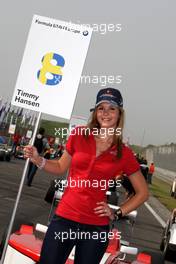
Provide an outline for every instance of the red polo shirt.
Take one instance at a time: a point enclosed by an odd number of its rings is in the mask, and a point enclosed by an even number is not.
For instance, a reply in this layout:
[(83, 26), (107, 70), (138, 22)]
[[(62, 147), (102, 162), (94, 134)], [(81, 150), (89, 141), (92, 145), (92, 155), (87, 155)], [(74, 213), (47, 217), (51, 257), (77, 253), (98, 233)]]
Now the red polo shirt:
[(92, 133), (87, 138), (80, 133), (80, 127), (76, 127), (75, 134), (70, 135), (66, 145), (66, 150), (72, 157), (72, 159), (69, 174), (67, 181), (68, 186), (66, 188), (63, 196), (56, 210), (56, 214), (68, 219), (81, 223), (100, 225), (106, 225), (110, 222), (108, 217), (99, 217), (94, 212), (94, 208), (97, 207), (97, 202), (104, 201), (106, 202), (106, 192), (112, 183), (112, 181), (115, 177), (123, 172), (129, 176), (140, 169), (139, 165), (134, 155), (130, 149), (124, 145), (122, 151), (122, 158), (118, 160), (117, 155), (116, 146), (113, 146), (96, 158), (96, 142)]

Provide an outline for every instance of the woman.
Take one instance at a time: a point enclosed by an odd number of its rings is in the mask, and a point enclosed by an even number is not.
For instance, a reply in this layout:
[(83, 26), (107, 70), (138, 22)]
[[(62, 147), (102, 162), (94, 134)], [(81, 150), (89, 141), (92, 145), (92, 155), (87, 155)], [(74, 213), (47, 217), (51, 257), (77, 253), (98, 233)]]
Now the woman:
[[(62, 174), (69, 168), (68, 183), (61, 201), (58, 206), (54, 217), (49, 227), (44, 241), (41, 255), (40, 264), (64, 264), (75, 244), (76, 246), (74, 263), (79, 264), (99, 264), (108, 244), (109, 220), (117, 220), (138, 207), (148, 198), (148, 191), (144, 178), (141, 174), (139, 165), (130, 149), (122, 144), (122, 132), (124, 120), (123, 100), (120, 92), (113, 88), (106, 88), (99, 91), (97, 95), (96, 104), (92, 114), (91, 120), (87, 127), (77, 127), (69, 137), (66, 146), (66, 150), (60, 160), (56, 161), (46, 160), (38, 155), (35, 147), (27, 146), (25, 150), (25, 155), (40, 168), (42, 168), (51, 173)], [(110, 187), (109, 184), (118, 175), (123, 172), (128, 175), (136, 194), (116, 211), (112, 211), (106, 201), (106, 190)], [(106, 239), (102, 240), (102, 233)]]

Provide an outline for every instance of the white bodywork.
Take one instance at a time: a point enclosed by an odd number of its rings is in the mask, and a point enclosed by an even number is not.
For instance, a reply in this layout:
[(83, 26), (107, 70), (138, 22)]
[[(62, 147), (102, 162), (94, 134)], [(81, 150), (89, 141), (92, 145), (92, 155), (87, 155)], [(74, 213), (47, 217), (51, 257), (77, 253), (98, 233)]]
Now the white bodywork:
[(39, 224), (36, 224), (35, 230), (45, 234), (47, 231), (48, 227), (44, 225), (37, 223)]
[(6, 254), (5, 259), (3, 264), (35, 264), (37, 263), (33, 261), (33, 260), (26, 256), (22, 254), (10, 246), (8, 245)]
[(109, 253), (105, 253), (103, 256), (102, 260), (101, 260), (100, 264), (102, 264), (106, 263), (107, 260), (111, 254)]
[(171, 225), (170, 232), (170, 237), (169, 244), (172, 244), (176, 245), (176, 223), (175, 223)]
[(121, 246), (120, 248), (120, 252), (123, 253), (133, 255), (137, 255), (138, 251), (138, 249), (134, 247)]

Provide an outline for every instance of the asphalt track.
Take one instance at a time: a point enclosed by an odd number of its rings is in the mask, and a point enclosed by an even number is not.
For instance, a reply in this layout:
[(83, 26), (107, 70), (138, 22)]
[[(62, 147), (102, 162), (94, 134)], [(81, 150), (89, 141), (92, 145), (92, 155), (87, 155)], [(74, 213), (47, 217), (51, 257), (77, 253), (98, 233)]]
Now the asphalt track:
[[(38, 222), (42, 224), (47, 224), (48, 220), (48, 216), (50, 211), (50, 205), (44, 201), (45, 195), (50, 182), (56, 176), (48, 174), (42, 171), (38, 170), (35, 176), (32, 187), (24, 186), (17, 213), (16, 217), (16, 221), (20, 221), (23, 223), (32, 223), (36, 224)], [(159, 223), (147, 208), (147, 207), (143, 205), (138, 210), (138, 215), (134, 227), (133, 232), (131, 227), (128, 223), (124, 222), (118, 224), (118, 228), (122, 233), (122, 239), (129, 241), (132, 246), (137, 246), (140, 250), (144, 250), (147, 252), (152, 252), (157, 255), (160, 254), (159, 248), (160, 240), (161, 242), (162, 227)], [(22, 173), (24, 166), (24, 160), (12, 159), (12, 162), (0, 162), (0, 238), (3, 233), (5, 228), (10, 220), (15, 200), (17, 195), (18, 189), (20, 182)], [(156, 264), (159, 264), (159, 260), (156, 260)], [(173, 262), (164, 262), (168, 264)]]

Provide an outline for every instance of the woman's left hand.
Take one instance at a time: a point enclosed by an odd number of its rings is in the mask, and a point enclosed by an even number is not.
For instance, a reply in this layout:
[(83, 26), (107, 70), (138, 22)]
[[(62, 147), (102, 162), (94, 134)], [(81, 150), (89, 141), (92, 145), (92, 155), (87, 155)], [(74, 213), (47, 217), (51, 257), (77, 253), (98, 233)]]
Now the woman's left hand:
[(103, 217), (107, 216), (108, 217), (112, 220), (114, 220), (114, 211), (110, 208), (108, 204), (104, 202), (97, 202), (97, 205), (99, 205), (95, 208), (94, 209), (95, 214), (100, 215), (98, 216)]

